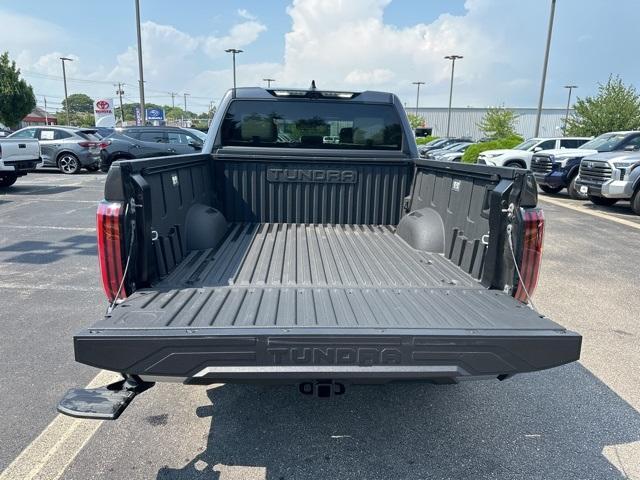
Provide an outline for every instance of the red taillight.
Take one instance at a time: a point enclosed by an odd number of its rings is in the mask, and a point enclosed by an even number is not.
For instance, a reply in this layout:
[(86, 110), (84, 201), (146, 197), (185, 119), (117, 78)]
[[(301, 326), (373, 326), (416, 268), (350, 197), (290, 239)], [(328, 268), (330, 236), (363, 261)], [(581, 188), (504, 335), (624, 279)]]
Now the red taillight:
[[(103, 287), (107, 297), (111, 303), (115, 299), (119, 288), (123, 278), (123, 257), (122, 253), (123, 237), (123, 232), (121, 224), (122, 203), (108, 202), (104, 201), (99, 204), (97, 214), (97, 228), (98, 250)], [(123, 299), (127, 297), (127, 295), (124, 284), (118, 298)]]
[(93, 147), (97, 146), (95, 142), (81, 141), (82, 142), (78, 142), (78, 145), (85, 148)]
[(515, 299), (527, 303), (527, 293), (532, 296), (537, 285), (538, 280), (543, 248), (544, 226), (544, 215), (542, 209), (528, 209), (523, 211), (523, 226), (524, 230), (522, 254), (519, 264), (521, 279), (518, 279), (518, 283), (515, 295)]

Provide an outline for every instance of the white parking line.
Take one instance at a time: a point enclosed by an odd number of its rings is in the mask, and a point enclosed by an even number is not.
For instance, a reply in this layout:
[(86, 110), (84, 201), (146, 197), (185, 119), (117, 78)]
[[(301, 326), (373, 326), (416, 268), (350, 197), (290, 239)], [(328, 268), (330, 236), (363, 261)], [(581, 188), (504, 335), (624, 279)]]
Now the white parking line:
[[(60, 202), (83, 203), (88, 203), (93, 204), (97, 206), (100, 201), (94, 200), (82, 200), (70, 199), (50, 198), (46, 197), (46, 202)], [(32, 200), (31, 198), (27, 198), (26, 199), (24, 195), (10, 194), (0, 196), (0, 199), (8, 199), (12, 201), (27, 200)]]
[(71, 227), (49, 226), (27, 225), (8, 225), (0, 224), (0, 228), (31, 230), (36, 229), (55, 230), (70, 231), (74, 231), (95, 232), (97, 228), (85, 227)]
[(572, 210), (587, 214), (596, 217), (605, 219), (613, 222), (640, 230), (640, 224), (632, 221), (616, 217), (597, 210), (592, 210), (582, 206), (578, 206), (564, 202), (560, 200), (553, 199), (546, 197), (538, 197), (541, 201)]
[[(78, 419), (59, 414), (19, 455), (5, 470), (0, 476), (0, 480), (31, 480), (35, 479), (50, 480), (58, 480), (67, 468), (96, 432), (101, 425), (103, 421)], [(115, 382), (121, 377), (117, 374), (109, 371), (101, 371), (85, 388), (93, 388)]]

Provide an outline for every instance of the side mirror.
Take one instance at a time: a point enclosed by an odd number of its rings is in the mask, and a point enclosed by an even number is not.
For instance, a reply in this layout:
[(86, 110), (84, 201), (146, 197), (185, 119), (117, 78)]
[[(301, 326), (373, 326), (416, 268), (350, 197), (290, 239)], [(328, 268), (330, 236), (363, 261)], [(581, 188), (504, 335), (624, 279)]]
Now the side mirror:
[(636, 151), (637, 149), (638, 148), (634, 145), (627, 145), (624, 147), (624, 151)]
[(201, 150), (203, 146), (203, 144), (204, 143), (193, 140), (189, 141), (189, 143), (190, 146), (197, 150)]
[(542, 149), (541, 147), (537, 146), (535, 147), (534, 147), (532, 151), (535, 153), (541, 151)]

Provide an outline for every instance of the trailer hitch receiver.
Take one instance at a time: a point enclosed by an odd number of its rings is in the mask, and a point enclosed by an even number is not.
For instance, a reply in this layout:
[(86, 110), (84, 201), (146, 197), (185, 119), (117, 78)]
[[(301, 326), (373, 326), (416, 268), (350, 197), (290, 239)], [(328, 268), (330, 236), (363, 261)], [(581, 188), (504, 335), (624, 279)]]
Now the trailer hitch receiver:
[(340, 382), (336, 382), (332, 380), (318, 380), (316, 381), (303, 382), (299, 384), (299, 390), (301, 394), (316, 396), (320, 398), (327, 398), (338, 395), (344, 394), (346, 389), (344, 384)]

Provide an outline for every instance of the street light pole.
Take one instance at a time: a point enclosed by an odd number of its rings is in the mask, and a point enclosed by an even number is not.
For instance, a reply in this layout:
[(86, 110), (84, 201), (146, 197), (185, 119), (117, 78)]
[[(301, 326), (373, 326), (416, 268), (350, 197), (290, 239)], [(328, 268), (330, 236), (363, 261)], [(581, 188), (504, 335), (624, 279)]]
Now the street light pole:
[(422, 81), (416, 81), (411, 83), (417, 86), (417, 90), (416, 105), (415, 113), (416, 117), (418, 115), (419, 103), (420, 85), (422, 85), (426, 83)]
[(142, 125), (146, 124), (145, 101), (144, 90), (143, 64), (141, 34), (140, 11), (139, 0), (135, 0), (136, 19), (137, 37), (137, 51), (138, 55), (139, 77), (140, 106), (142, 121)]
[(263, 78), (263, 81), (267, 82), (267, 87), (270, 88), (271, 84), (271, 82), (275, 82), (275, 79), (271, 78)]
[(566, 110), (564, 125), (563, 130), (563, 134), (566, 135), (567, 125), (569, 114), (571, 98), (572, 90), (579, 87), (576, 85), (566, 85), (563, 87), (569, 90), (567, 103)]
[(67, 125), (70, 125), (70, 106), (68, 100), (68, 95), (66, 75), (65, 61), (73, 61), (73, 59), (65, 57), (59, 57), (62, 63), (63, 79), (64, 84), (65, 102), (66, 109)]
[(230, 48), (225, 50), (225, 52), (230, 53), (232, 54), (233, 62), (233, 84), (234, 94), (235, 96), (236, 82), (236, 59), (235, 61), (236, 54), (242, 53), (244, 51), (240, 49)]
[(544, 59), (542, 77), (538, 105), (535, 128), (534, 137), (538, 137), (540, 125), (543, 101), (546, 79), (550, 47), (552, 35), (554, 17), (555, 13), (556, 0), (551, 0), (551, 8), (548, 27), (546, 46)]
[(444, 57), (444, 58), (452, 61), (451, 72), (450, 86), (449, 99), (448, 112), (447, 123), (446, 136), (449, 137), (450, 133), (451, 110), (452, 108), (452, 96), (454, 75), (455, 65), (456, 60), (464, 58), (463, 56), (457, 55), (449, 55)]

